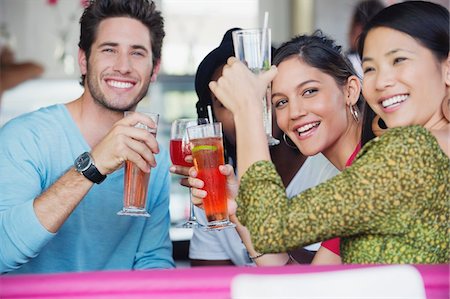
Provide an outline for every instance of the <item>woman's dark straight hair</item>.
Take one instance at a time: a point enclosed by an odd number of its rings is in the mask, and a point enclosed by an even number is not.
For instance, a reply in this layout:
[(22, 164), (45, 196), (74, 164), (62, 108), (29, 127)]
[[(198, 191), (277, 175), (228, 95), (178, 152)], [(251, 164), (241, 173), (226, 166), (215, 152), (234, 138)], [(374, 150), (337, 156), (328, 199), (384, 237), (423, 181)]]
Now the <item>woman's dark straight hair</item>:
[[(431, 51), (437, 60), (440, 61), (447, 59), (449, 52), (449, 11), (444, 7), (434, 3), (423, 1), (407, 1), (386, 7), (373, 17), (365, 26), (360, 36), (358, 43), (358, 52), (361, 59), (363, 58), (364, 44), (368, 33), (373, 29), (380, 27), (385, 27), (399, 31), (409, 35)], [(365, 105), (363, 115), (363, 137), (362, 144), (368, 142), (367, 138), (372, 130), (372, 121), (376, 115), (369, 105)]]
[(396, 4), (387, 7), (374, 16), (366, 25), (359, 39), (358, 48), (358, 52), (361, 58), (363, 54), (365, 40), (369, 31), (379, 27), (384, 27), (393, 29), (409, 35), (431, 51), (439, 62), (448, 58), (449, 50), (449, 11), (444, 7), (434, 3), (423, 1), (408, 1)]
[[(347, 83), (347, 79), (353, 75), (359, 77), (352, 64), (342, 52), (342, 47), (337, 45), (334, 40), (327, 37), (320, 30), (316, 30), (312, 35), (303, 35), (295, 37), (289, 41), (282, 44), (274, 54), (273, 64), (278, 66), (282, 62), (290, 57), (297, 56), (310, 66), (318, 69), (334, 78), (338, 86), (343, 86)], [(361, 139), (363, 144), (375, 137), (372, 131), (371, 126), (364, 130), (364, 122)], [(359, 108), (364, 114), (366, 110), (365, 108), (366, 104), (362, 94), (360, 94), (357, 104)], [(375, 116), (371, 115), (372, 119)]]

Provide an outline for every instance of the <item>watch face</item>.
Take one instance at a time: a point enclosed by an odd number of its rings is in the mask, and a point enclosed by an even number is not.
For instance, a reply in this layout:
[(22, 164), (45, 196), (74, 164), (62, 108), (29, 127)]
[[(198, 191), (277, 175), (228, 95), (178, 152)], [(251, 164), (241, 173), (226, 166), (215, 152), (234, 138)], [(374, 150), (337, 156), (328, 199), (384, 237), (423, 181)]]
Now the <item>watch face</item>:
[(84, 171), (89, 167), (91, 163), (91, 159), (89, 154), (88, 153), (84, 153), (78, 157), (75, 163), (75, 166), (78, 171)]

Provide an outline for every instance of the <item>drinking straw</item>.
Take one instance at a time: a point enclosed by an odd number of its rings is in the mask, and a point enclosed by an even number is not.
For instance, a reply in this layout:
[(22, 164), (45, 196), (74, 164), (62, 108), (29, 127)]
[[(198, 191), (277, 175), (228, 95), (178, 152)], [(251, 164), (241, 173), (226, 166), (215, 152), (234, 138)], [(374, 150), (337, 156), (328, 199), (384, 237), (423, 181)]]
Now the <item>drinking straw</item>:
[(268, 22), (269, 12), (267, 11), (266, 10), (264, 16), (263, 29), (267, 29), (268, 25)]
[(212, 110), (210, 105), (207, 105), (207, 109), (209, 122), (211, 125), (213, 122)]
[(265, 51), (265, 44), (267, 40), (267, 36), (268, 20), (269, 15), (268, 11), (265, 11), (264, 18), (262, 36), (261, 49), (262, 66), (261, 66), (263, 70), (264, 68), (264, 62), (266, 57), (264, 57)]
[(207, 105), (207, 109), (208, 115), (209, 124), (213, 125), (211, 126), (207, 126), (209, 133), (210, 134), (214, 134), (215, 132), (215, 128), (213, 124), (214, 124), (212, 113), (211, 105)]

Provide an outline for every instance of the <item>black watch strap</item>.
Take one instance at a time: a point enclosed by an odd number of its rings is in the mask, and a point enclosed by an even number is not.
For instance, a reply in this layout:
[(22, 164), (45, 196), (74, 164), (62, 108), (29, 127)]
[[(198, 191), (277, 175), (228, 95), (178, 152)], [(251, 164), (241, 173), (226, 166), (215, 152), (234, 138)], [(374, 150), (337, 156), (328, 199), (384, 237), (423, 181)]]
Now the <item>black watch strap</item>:
[(82, 172), (83, 175), (91, 181), (97, 184), (99, 184), (105, 180), (106, 179), (106, 175), (101, 174), (93, 163), (92, 163), (89, 168)]
[(75, 160), (74, 164), (75, 168), (78, 172), (82, 174), (88, 179), (94, 183), (99, 184), (105, 180), (106, 176), (100, 173), (95, 165), (94, 161), (90, 153), (86, 152), (82, 154)]

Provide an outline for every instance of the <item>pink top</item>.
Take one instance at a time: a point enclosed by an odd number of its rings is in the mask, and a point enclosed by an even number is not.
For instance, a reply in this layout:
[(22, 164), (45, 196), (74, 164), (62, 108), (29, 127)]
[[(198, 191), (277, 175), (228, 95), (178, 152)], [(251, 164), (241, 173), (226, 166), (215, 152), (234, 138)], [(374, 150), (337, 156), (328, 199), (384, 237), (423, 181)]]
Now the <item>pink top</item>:
[[(340, 238), (334, 238), (329, 240), (328, 240), (321, 243), (321, 246), (327, 249), (340, 256)], [(349, 167), (353, 162), (353, 161), (360, 150), (361, 148), (361, 144), (359, 143), (356, 147), (354, 151), (347, 161), (345, 165), (345, 167)]]

